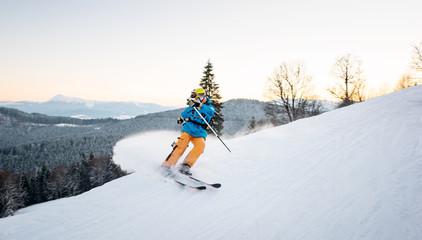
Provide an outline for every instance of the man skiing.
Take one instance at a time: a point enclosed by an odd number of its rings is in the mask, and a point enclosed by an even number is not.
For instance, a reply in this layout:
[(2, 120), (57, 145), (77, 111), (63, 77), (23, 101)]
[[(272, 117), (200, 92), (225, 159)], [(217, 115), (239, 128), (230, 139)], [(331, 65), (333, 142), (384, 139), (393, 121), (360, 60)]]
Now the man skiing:
[(211, 104), (211, 100), (206, 97), (206, 91), (202, 88), (196, 88), (191, 93), (191, 97), (187, 101), (187, 105), (189, 105), (181, 114), (177, 121), (178, 124), (183, 124), (182, 132), (176, 143), (174, 143), (172, 151), (167, 158), (161, 165), (162, 173), (167, 176), (171, 174), (170, 168), (175, 165), (188, 147), (190, 141), (193, 145), (193, 149), (188, 154), (179, 168), (180, 173), (191, 176), (190, 168), (193, 166), (205, 149), (205, 140), (207, 136), (207, 125), (198, 113), (199, 112), (205, 120), (209, 123), (215, 112), (215, 108)]

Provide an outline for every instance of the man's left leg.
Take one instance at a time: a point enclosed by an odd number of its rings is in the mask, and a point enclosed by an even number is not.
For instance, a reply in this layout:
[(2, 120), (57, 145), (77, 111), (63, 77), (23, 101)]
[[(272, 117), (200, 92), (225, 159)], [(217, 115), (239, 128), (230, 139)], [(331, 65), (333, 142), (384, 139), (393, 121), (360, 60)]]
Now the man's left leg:
[(204, 151), (205, 147), (205, 138), (199, 137), (200, 138), (195, 138), (191, 139), (191, 141), (194, 146), (193, 148), (186, 157), (183, 162), (183, 164), (187, 164), (189, 167), (193, 167), (193, 166), (200, 156)]

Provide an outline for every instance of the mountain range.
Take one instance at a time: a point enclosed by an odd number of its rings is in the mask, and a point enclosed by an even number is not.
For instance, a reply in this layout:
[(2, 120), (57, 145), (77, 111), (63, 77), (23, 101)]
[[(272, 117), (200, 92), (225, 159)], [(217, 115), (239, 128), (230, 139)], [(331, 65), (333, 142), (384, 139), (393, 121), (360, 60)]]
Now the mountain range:
[(175, 109), (174, 107), (164, 106), (152, 103), (124, 102), (100, 101), (88, 100), (61, 95), (57, 95), (46, 102), (18, 101), (19, 102), (4, 101), (0, 101), (0, 107), (14, 108), (29, 113), (39, 113), (51, 116), (61, 116), (78, 118), (82, 119), (105, 118), (127, 119), (141, 115)]

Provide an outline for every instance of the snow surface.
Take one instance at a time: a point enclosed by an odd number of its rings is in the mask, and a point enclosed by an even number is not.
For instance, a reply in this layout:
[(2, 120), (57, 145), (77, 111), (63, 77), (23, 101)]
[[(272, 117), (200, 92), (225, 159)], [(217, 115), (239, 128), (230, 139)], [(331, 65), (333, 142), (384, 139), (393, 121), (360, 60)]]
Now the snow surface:
[(199, 178), (224, 184), (221, 189), (198, 192), (183, 188), (159, 176), (156, 169), (171, 149), (170, 144), (180, 134), (175, 132), (150, 132), (122, 140), (115, 147), (115, 161), (134, 173), (78, 196), (35, 205), (18, 211), (16, 216), (0, 219), (0, 239), (226, 239), (418, 239), (422, 239), (422, 87), (413, 87), (314, 117), (297, 121), (290, 124), (226, 141), (233, 153), (228, 152), (219, 141), (210, 137), (207, 141), (206, 151), (193, 169), (193, 174)]

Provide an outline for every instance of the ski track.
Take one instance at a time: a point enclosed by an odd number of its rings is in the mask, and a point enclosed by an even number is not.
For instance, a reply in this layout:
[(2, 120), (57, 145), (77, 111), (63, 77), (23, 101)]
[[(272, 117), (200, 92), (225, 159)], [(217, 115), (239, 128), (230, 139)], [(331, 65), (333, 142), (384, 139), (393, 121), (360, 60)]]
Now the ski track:
[(152, 132), (130, 137), (119, 142), (115, 148), (114, 160), (134, 173), (78, 196), (40, 204), (20, 210), (15, 216), (0, 219), (0, 239), (199, 239), (344, 239), (422, 239), (422, 109), (422, 87), (416, 87), (391, 94), (276, 128), (268, 129), (243, 137), (226, 140), (233, 153), (228, 153), (216, 138), (209, 136), (205, 153), (192, 170), (195, 177), (210, 183), (220, 182), (224, 185), (219, 189), (210, 189), (198, 192), (181, 187), (169, 179), (162, 178), (156, 170), (171, 150), (170, 144), (180, 134), (176, 132)]

